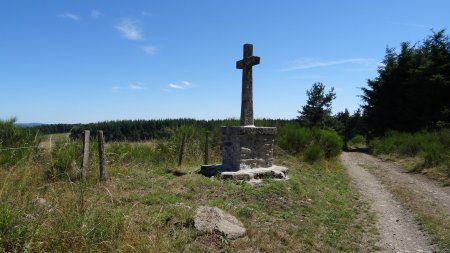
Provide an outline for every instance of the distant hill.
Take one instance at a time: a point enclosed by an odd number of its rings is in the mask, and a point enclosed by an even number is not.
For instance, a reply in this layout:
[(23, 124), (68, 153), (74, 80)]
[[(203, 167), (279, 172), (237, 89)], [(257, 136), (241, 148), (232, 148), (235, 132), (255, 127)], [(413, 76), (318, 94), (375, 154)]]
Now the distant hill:
[(46, 125), (43, 123), (15, 123), (15, 126), (23, 128), (28, 128), (35, 127), (43, 125)]

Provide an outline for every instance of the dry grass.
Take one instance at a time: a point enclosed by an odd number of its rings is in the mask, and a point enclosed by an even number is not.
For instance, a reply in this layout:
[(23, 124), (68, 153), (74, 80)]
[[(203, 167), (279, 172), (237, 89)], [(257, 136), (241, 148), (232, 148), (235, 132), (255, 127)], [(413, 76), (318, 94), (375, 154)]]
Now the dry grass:
[[(133, 151), (127, 156), (117, 156), (109, 162), (107, 168), (108, 180), (101, 183), (97, 179), (94, 154), (87, 182), (62, 177), (50, 179), (45, 175), (55, 158), (43, 151), (40, 155), (34, 155), (26, 165), (0, 170), (0, 251), (63, 252), (75, 251), (94, 252), (116, 251), (123, 252), (280, 252), (318, 251), (323, 252), (354, 252), (369, 251), (373, 246), (373, 239), (364, 235), (375, 233), (373, 219), (366, 206), (352, 190), (349, 179), (338, 161), (324, 161), (310, 165), (290, 156), (278, 157), (276, 161), (290, 168), (290, 180), (284, 182), (268, 180), (262, 184), (254, 186), (248, 184), (207, 178), (195, 173), (202, 161), (196, 160), (187, 161), (188, 167), (176, 168), (170, 160), (156, 163), (152, 154), (146, 161), (141, 151)], [(216, 206), (229, 212), (242, 221), (247, 229), (247, 237), (231, 241), (219, 236), (199, 233), (193, 226), (193, 214), (199, 205)], [(151, 144), (135, 144), (145, 150), (157, 148)]]

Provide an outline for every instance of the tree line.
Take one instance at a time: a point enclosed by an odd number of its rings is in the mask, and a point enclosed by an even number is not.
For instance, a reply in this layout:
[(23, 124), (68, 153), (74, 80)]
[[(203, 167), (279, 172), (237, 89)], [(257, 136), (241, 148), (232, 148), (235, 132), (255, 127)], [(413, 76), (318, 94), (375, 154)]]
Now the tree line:
[(387, 48), (383, 64), (378, 70), (378, 77), (368, 80), (367, 87), (363, 88), (361, 97), (363, 102), (362, 107), (352, 114), (346, 110), (331, 116), (331, 105), (336, 96), (332, 87), (328, 92), (325, 92), (325, 84), (315, 82), (307, 92), (308, 100), (299, 112), (298, 119), (301, 125), (309, 127), (330, 128), (338, 131), (346, 142), (351, 138), (359, 134), (372, 138), (382, 136), (388, 131), (392, 130), (404, 132), (416, 132), (422, 130), (434, 130), (438, 128), (450, 127), (450, 45), (449, 38), (445, 33), (444, 29), (427, 37), (424, 41), (413, 44), (406, 42), (401, 43), (400, 52), (396, 52), (395, 48)]
[[(361, 97), (363, 103), (359, 109), (351, 114), (347, 109), (332, 116), (331, 106), (336, 96), (333, 87), (326, 93), (324, 84), (315, 82), (307, 93), (308, 99), (299, 112), (299, 116), (295, 120), (263, 119), (255, 121), (258, 126), (283, 126), (287, 124), (291, 124), (295, 121), (303, 127), (332, 129), (338, 132), (346, 143), (356, 135), (364, 135), (369, 138), (382, 136), (389, 130), (412, 132), (423, 130), (430, 130), (450, 126), (450, 42), (445, 30), (441, 30), (414, 44), (403, 42), (398, 53), (395, 48), (387, 48), (383, 64), (378, 69), (378, 76), (368, 80), (367, 87), (363, 88)], [(104, 130), (106, 141), (139, 141), (170, 137), (171, 129), (184, 125), (194, 126), (209, 131), (218, 131), (220, 126), (239, 125), (239, 121), (235, 119), (215, 120), (173, 119), (162, 119), (160, 120), (131, 120), (109, 121), (87, 124), (63, 124), (43, 125), (35, 127), (44, 133), (70, 132), (73, 138), (79, 138), (84, 130)]]

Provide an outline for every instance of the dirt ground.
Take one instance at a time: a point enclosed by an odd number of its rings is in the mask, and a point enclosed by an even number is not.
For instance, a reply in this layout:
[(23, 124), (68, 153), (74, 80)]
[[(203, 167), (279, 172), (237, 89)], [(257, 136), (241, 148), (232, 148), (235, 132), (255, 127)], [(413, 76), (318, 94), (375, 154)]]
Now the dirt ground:
[(342, 154), (341, 159), (348, 172), (351, 177), (354, 184), (368, 202), (371, 203), (372, 209), (378, 218), (376, 226), (380, 235), (378, 246), (381, 248), (381, 252), (432, 252), (436, 251), (435, 246), (431, 244), (430, 238), (417, 223), (413, 214), (402, 206), (379, 180), (365, 169), (369, 166), (375, 166), (382, 169), (384, 173), (398, 184), (402, 184), (402, 187), (409, 187), (420, 193), (430, 199), (430, 202), (435, 203), (434, 208), (442, 209), (445, 213), (450, 214), (450, 187), (442, 187), (437, 183), (419, 174), (415, 174), (407, 173), (399, 167), (392, 163), (383, 161), (367, 154), (352, 152), (347, 152)]

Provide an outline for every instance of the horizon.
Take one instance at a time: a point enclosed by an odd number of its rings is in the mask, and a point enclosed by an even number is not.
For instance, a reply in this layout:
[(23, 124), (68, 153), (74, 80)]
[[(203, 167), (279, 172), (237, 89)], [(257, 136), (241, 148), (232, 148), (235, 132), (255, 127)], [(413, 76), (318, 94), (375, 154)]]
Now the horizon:
[(71, 3), (48, 1), (39, 2), (9, 1), (0, 3), (1, 9), (8, 10), (0, 19), (4, 25), (0, 29), (3, 35), (0, 45), (3, 72), (0, 76), (0, 119), (17, 118), (17, 123), (81, 124), (120, 120), (143, 120), (189, 118), (200, 120), (240, 118), (242, 70), (236, 69), (235, 63), (242, 58), (242, 47), (246, 42), (254, 45), (254, 55), (261, 57), (261, 63), (253, 68), (253, 94), (255, 118), (284, 119), (295, 119), (307, 99), (306, 92), (316, 82), (324, 82), (327, 91), (334, 86), (337, 98), (333, 102), (333, 115), (346, 109), (352, 113), (359, 108), (361, 87), (366, 87), (368, 79), (375, 78), (387, 47), (399, 48), (402, 42), (419, 43), (436, 31), (447, 28), (450, 18), (447, 14), (450, 5), (448, 1), (383, 1), (364, 3), (358, 1), (307, 3), (287, 1), (277, 5), (268, 1), (230, 1), (226, 3), (203, 1), (193, 3), (174, 1), (159, 2), (135, 1), (125, 4), (118, 1), (75, 2)]

